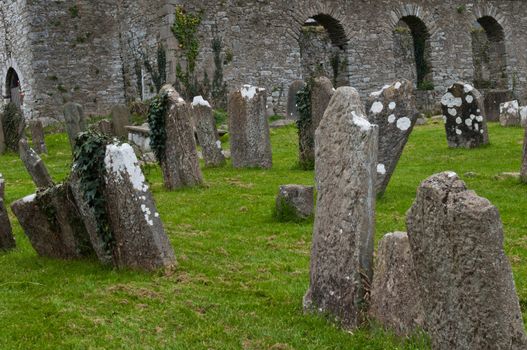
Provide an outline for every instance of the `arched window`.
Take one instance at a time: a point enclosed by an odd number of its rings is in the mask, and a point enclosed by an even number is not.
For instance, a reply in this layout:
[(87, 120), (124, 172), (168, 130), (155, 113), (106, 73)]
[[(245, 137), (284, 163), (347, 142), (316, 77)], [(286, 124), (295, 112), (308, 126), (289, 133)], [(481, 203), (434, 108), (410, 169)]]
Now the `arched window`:
[(9, 101), (13, 103), (19, 108), (22, 104), (22, 98), (21, 93), (20, 82), (19, 77), (17, 73), (13, 68), (9, 68), (6, 78), (6, 97)]

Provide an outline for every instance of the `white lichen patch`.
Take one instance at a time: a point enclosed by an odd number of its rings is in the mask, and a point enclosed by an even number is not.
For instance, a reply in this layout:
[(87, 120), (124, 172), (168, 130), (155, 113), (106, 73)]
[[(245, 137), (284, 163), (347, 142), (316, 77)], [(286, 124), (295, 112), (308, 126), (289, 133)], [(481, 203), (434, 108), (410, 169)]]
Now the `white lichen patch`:
[(456, 123), (459, 124), (463, 123), (462, 122), (462, 119), (459, 117), (456, 118)]
[(396, 104), (395, 102), (391, 102), (389, 105), (389, 109), (392, 110), (394, 110), (396, 108)]
[(465, 99), (466, 99), (466, 102), (470, 104), (474, 101), (474, 97), (473, 96), (469, 94), (470, 95), (467, 95)]
[(483, 120), (483, 116), (479, 115), (481, 116), (476, 116), (476, 120), (479, 122), (482, 122)]
[(221, 150), (222, 149), (222, 145), (220, 140), (217, 140), (216, 143), (216, 147)]
[(395, 122), (396, 120), (396, 116), (393, 114), (391, 114), (388, 118), (388, 122), (391, 124)]
[(454, 108), (450, 108), (449, 107), (448, 112), (451, 116), (456, 116), (457, 114), (457, 110)]
[(468, 84), (464, 84), (464, 92), (468, 94), (469, 93), (473, 91), (474, 89), (472, 85)]
[(205, 100), (202, 96), (195, 96), (193, 100), (192, 105), (193, 107), (198, 106), (204, 106), (210, 108), (211, 108), (211, 106), (209, 102)]
[(370, 110), (372, 113), (377, 114), (381, 113), (384, 108), (383, 103), (378, 101), (377, 101), (373, 103)]
[(457, 135), (461, 135), (462, 134), (462, 130), (461, 130), (458, 128), (456, 128), (456, 133)]
[(442, 105), (446, 106), (450, 108), (455, 107), (460, 107), (462, 104), (462, 99), (460, 98), (455, 97), (452, 93), (448, 92), (442, 97), (441, 101)]
[(469, 127), (471, 127), (473, 123), (473, 122), (471, 118), (467, 118), (466, 120), (465, 118), (465, 124)]
[(384, 91), (385, 90), (391, 86), (389, 85), (385, 85), (381, 90), (374, 92), (373, 92), (369, 95), (372, 97), (377, 97), (381, 96)]
[(404, 131), (408, 130), (411, 126), (411, 120), (407, 117), (402, 117), (404, 118), (400, 118), (397, 122), (397, 126), (400, 130)]
[(120, 181), (124, 180), (123, 176), (127, 177), (136, 191), (145, 192), (149, 189), (147, 184), (146, 186), (144, 174), (139, 166), (137, 158), (132, 148), (129, 144), (125, 143), (121, 145), (115, 144), (108, 145), (106, 149), (105, 162), (106, 169), (109, 174), (115, 176)]
[(32, 194), (27, 196), (22, 199), (22, 202), (26, 203), (30, 203), (34, 202), (36, 198), (36, 194)]
[(403, 85), (399, 82), (396, 82), (394, 86), (395, 89), (401, 89), (399, 88)]
[(372, 126), (368, 120), (363, 117), (356, 114), (354, 110), (353, 112), (352, 110), (353, 122), (355, 125), (359, 126), (362, 131), (369, 131)]
[(144, 204), (141, 205), (141, 210), (144, 214), (144, 217), (146, 222), (149, 226), (153, 226), (154, 224), (152, 219), (151, 218), (152, 213), (150, 208)]
[(378, 164), (377, 167), (377, 173), (383, 175), (387, 174), (386, 173), (386, 169), (384, 164)]
[(249, 85), (244, 85), (241, 89), (240, 91), (243, 98), (250, 101), (251, 100), (254, 98), (258, 91), (259, 92), (265, 91), (265, 89)]
[(458, 176), (456, 172), (451, 171), (447, 171), (446, 173), (449, 178), (457, 177)]

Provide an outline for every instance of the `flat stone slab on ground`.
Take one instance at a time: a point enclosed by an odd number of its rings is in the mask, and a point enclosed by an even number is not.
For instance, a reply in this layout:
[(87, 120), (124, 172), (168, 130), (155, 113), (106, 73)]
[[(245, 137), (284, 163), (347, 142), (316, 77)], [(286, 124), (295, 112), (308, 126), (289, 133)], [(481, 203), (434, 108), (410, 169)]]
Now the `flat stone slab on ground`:
[(314, 207), (314, 187), (310, 186), (296, 185), (281, 185), (276, 200), (276, 213), (277, 217), (285, 217), (292, 214), (295, 218), (304, 219), (311, 217), (313, 215)]

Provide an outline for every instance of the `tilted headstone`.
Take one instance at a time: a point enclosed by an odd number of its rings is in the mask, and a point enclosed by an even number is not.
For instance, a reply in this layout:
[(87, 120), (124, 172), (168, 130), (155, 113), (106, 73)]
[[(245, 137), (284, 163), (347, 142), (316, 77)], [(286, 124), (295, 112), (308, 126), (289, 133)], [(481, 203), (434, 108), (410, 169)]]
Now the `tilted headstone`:
[(161, 167), (163, 171), (165, 187), (169, 190), (200, 185), (204, 182), (198, 160), (197, 148), (192, 125), (189, 105), (185, 102), (171, 85), (166, 85), (160, 91), (160, 95), (167, 94), (168, 98), (168, 111), (165, 117), (166, 139), (165, 156), (165, 160), (161, 161)]
[(317, 197), (310, 271), (310, 287), (304, 298), (304, 310), (331, 315), (347, 329), (351, 329), (360, 325), (366, 318), (367, 296), (373, 273), (373, 246), (375, 223), (375, 206), (376, 198), (375, 187), (378, 141), (378, 128), (368, 122), (365, 116), (364, 108), (357, 91), (350, 87), (340, 87), (334, 94), (316, 132), (316, 158), (315, 171), (317, 187)]
[(482, 96), (475, 88), (468, 84), (458, 82), (451, 86), (441, 100), (443, 115), (444, 115), (448, 146), (452, 148), (475, 148), (489, 143), (487, 127), (484, 111), (484, 106)]
[(521, 106), (519, 111), (520, 115), (520, 118), (521, 122), (520, 122), (522, 127), (527, 128), (527, 106)]
[(16, 244), (13, 236), (12, 231), (11, 225), (8, 213), (4, 203), (5, 181), (0, 173), (0, 251), (10, 250), (15, 248)]
[(292, 185), (281, 185), (276, 200), (276, 216), (279, 218), (286, 218), (289, 216), (300, 219), (307, 219), (313, 215), (314, 205), (314, 189), (312, 186)]
[(32, 141), (33, 147), (37, 154), (47, 154), (47, 149), (45, 141), (45, 135), (43, 126), (41, 120), (33, 120), (29, 122), (30, 132), (31, 130)]
[(417, 192), (417, 197), (407, 216), (407, 227), (417, 279), (417, 289), (422, 300), (425, 318), (424, 327), (430, 336), (433, 349), (527, 349), (527, 341), (518, 298), (516, 294), (511, 267), (503, 249), (503, 227), (498, 210), (487, 199), (477, 196), (475, 192), (467, 190), (465, 183), (454, 173), (447, 172), (434, 175), (422, 183)]
[(202, 152), (206, 167), (217, 167), (225, 164), (225, 159), (222, 148), (221, 142), (219, 138), (212, 109), (208, 101), (204, 100), (202, 96), (196, 96), (193, 100), (192, 107), (191, 109), (199, 143), (202, 148)]
[(377, 172), (376, 188), (377, 194), (383, 194), (387, 187), (394, 171), (406, 145), (413, 129), (419, 116), (413, 91), (413, 84), (406, 80), (401, 80), (391, 85), (387, 85), (381, 90), (371, 94), (366, 106), (370, 123), (378, 125), (379, 129), (379, 146)]
[(45, 188), (50, 187), (54, 185), (53, 181), (44, 163), (38, 154), (31, 148), (30, 148), (26, 139), (21, 139), (19, 143), (19, 155), (26, 168), (37, 188)]
[(115, 135), (120, 138), (127, 138), (128, 133), (125, 127), (130, 124), (130, 112), (127, 106), (123, 105), (117, 105), (112, 108), (111, 113), (111, 121), (112, 129)]
[(299, 122), (299, 162), (301, 167), (305, 169), (311, 169), (315, 161), (315, 132), (318, 127), (320, 122), (322, 119), (334, 92), (333, 86), (330, 80), (325, 77), (318, 77), (313, 80), (308, 87), (310, 90), (310, 107), (311, 115), (305, 118), (307, 116), (301, 116)]
[(501, 126), (507, 127), (510, 126), (519, 126), (521, 123), (520, 111), (520, 107), (518, 101), (514, 100), (515, 101), (510, 101), (500, 104), (500, 115), (499, 119)]
[(523, 148), (523, 154), (522, 165), (520, 174), (522, 182), (527, 183), (527, 129), (526, 127), (525, 134)]
[(266, 113), (266, 90), (262, 88), (247, 85), (230, 94), (228, 103), (229, 119), (229, 127), (232, 163), (234, 168), (272, 168), (272, 153), (270, 139), (270, 130)]
[(64, 109), (64, 114), (66, 131), (68, 135), (71, 147), (74, 148), (75, 140), (78, 134), (86, 130), (86, 124), (82, 105), (75, 103), (69, 103), (65, 104)]
[(416, 293), (417, 285), (414, 265), (407, 233), (403, 232), (396, 232), (385, 235), (379, 243), (376, 255), (376, 259), (371, 295), (370, 315), (386, 328), (401, 336), (409, 335), (424, 325), (424, 313), (420, 297)]
[(305, 82), (301, 80), (296, 80), (298, 81), (293, 81), (289, 87), (288, 93), (287, 108), (287, 118), (290, 119), (297, 120), (299, 116), (296, 99), (296, 96), (299, 91), (305, 87)]

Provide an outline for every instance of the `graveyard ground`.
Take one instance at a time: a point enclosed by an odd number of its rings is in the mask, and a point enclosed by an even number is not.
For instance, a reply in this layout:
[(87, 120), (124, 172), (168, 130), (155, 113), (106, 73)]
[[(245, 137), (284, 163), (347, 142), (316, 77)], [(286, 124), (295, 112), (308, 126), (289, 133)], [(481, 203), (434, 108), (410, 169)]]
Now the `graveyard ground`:
[[(278, 186), (286, 183), (313, 184), (313, 173), (295, 169), (297, 153), (296, 128), (290, 127), (271, 131), (275, 165), (271, 171), (235, 170), (230, 167), (204, 170), (207, 187), (169, 193), (163, 190), (160, 169), (152, 166), (145, 169), (167, 232), (174, 247), (179, 264), (175, 270), (151, 275), (127, 271), (115, 271), (101, 266), (95, 261), (55, 261), (37, 257), (12, 215), (18, 247), (14, 252), (0, 255), (0, 349), (275, 349), (428, 349), (427, 341), (421, 337), (402, 340), (373, 326), (350, 334), (340, 330), (322, 318), (302, 315), (302, 297), (308, 286), (309, 262), (312, 223), (290, 224), (273, 222), (271, 213)], [(520, 167), (523, 130), (519, 128), (504, 129), (493, 123), (490, 127), (491, 146), (475, 150), (452, 150), (447, 148), (442, 124), (416, 127), (386, 194), (377, 204), (377, 241), (387, 232), (405, 229), (405, 213), (412, 203), (418, 183), (434, 173), (453, 169), (479, 194), (491, 200), (500, 210), (504, 224), (506, 252), (511, 262), (524, 317), (527, 321), (527, 187), (514, 179), (495, 177), (502, 172), (517, 172)], [(33, 192), (34, 188), (19, 159), (13, 154), (0, 157), (0, 171), (7, 180), (6, 199), (8, 203)], [(70, 161), (70, 151), (65, 133), (47, 136), (49, 156), (43, 156), (56, 182), (67, 176)]]

